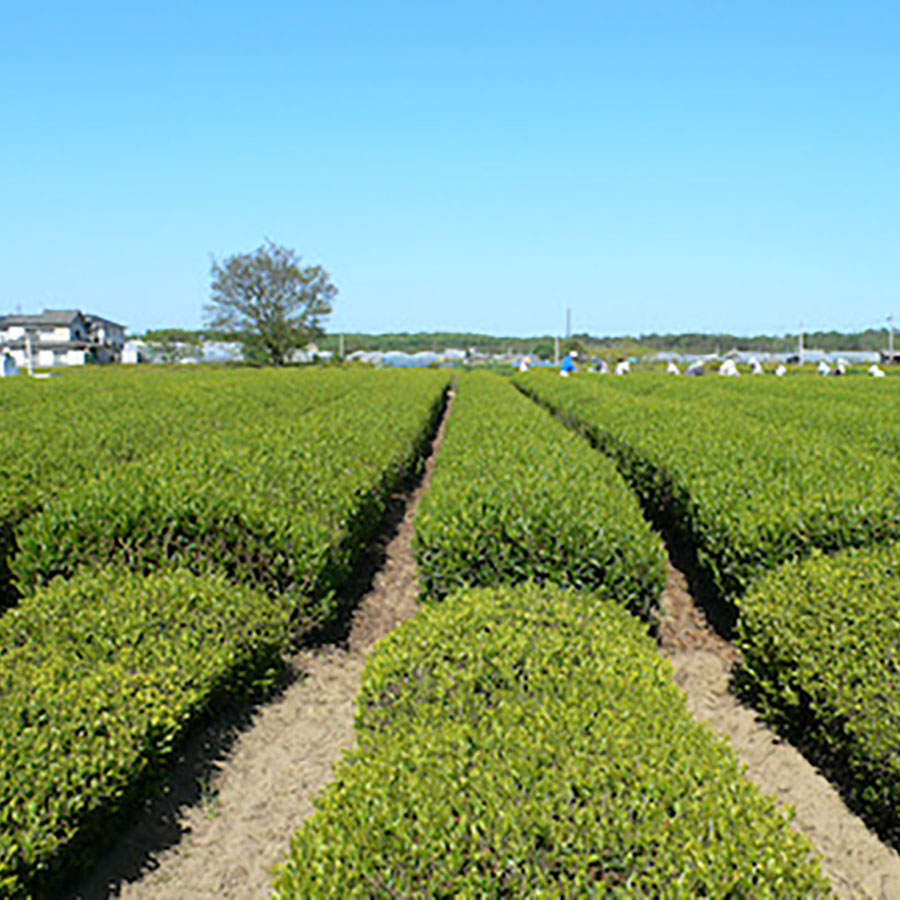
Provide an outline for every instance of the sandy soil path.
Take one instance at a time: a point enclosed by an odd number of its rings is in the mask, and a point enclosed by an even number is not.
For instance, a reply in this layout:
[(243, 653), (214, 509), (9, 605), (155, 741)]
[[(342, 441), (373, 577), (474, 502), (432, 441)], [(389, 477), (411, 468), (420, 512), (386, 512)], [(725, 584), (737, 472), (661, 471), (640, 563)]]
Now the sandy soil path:
[(692, 713), (728, 739), (745, 768), (747, 777), (766, 793), (796, 809), (795, 827), (807, 835), (821, 853), (824, 873), (831, 880), (837, 897), (900, 899), (900, 855), (884, 844), (846, 807), (837, 791), (799, 752), (760, 723), (752, 709), (742, 705), (728, 690), (731, 667), (738, 661), (735, 649), (710, 629), (689, 592), (684, 575), (670, 564), (666, 589), (662, 599), (661, 648), (675, 667), (677, 683), (686, 691)]
[(434, 461), (443, 438), (446, 414), (433, 444), (422, 482), (405, 500), (405, 511), (394, 534), (384, 540), (371, 587), (356, 607), (346, 641), (297, 654), (290, 661), (291, 676), (281, 694), (238, 722), (214, 725), (189, 747), (173, 779), (172, 797), (157, 799), (100, 863), (91, 877), (71, 896), (87, 900), (109, 897), (202, 900), (209, 898), (261, 898), (269, 896), (273, 867), (285, 857), (293, 831), (313, 812), (312, 800), (331, 777), (334, 764), (355, 742), (354, 725), (355, 703), (367, 654), (381, 637), (416, 611), (419, 588), (417, 568), (411, 548), (412, 520), (419, 499), (429, 484)]

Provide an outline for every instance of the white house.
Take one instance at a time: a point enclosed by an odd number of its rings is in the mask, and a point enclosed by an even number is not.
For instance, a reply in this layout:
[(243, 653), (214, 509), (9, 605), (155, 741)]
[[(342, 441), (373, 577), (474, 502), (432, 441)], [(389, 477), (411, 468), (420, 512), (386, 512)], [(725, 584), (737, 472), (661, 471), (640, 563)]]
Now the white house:
[(42, 314), (0, 316), (0, 350), (6, 349), (21, 368), (28, 367), (30, 355), (32, 365), (39, 367), (71, 365), (84, 365), (87, 361), (105, 363), (118, 361), (121, 357), (125, 334), (125, 327), (100, 317), (73, 310), (45, 310)]
[(125, 341), (125, 326), (92, 314), (83, 314), (88, 326), (89, 341), (92, 361), (102, 363), (120, 361)]

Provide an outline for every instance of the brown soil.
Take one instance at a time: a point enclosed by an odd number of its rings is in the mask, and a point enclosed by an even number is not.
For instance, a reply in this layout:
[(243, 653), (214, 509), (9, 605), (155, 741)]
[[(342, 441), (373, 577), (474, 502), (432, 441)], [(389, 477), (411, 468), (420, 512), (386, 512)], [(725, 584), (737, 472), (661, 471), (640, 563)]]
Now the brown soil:
[(419, 592), (418, 573), (411, 547), (413, 514), (430, 481), (434, 460), (444, 436), (445, 415), (420, 485), (405, 500), (405, 513), (394, 534), (385, 539), (372, 585), (356, 607), (346, 641), (299, 653), (289, 661), (290, 679), (277, 698), (236, 722), (214, 724), (188, 747), (173, 778), (170, 796), (153, 800), (141, 817), (118, 841), (89, 878), (72, 896), (80, 898), (253, 898), (269, 896), (273, 867), (285, 858), (293, 832), (313, 811), (313, 798), (332, 777), (333, 766), (354, 743), (355, 703), (367, 654), (381, 637), (416, 611)]
[(684, 575), (670, 564), (663, 598), (659, 637), (662, 650), (674, 665), (676, 681), (686, 692), (690, 709), (697, 718), (709, 724), (715, 732), (727, 738), (745, 768), (745, 775), (767, 794), (795, 810), (794, 826), (808, 837), (821, 854), (823, 870), (838, 897), (900, 899), (900, 855), (884, 844), (847, 808), (836, 790), (799, 752), (764, 726), (750, 708), (743, 706), (729, 691), (730, 674), (739, 657), (736, 649), (710, 629), (689, 592)]

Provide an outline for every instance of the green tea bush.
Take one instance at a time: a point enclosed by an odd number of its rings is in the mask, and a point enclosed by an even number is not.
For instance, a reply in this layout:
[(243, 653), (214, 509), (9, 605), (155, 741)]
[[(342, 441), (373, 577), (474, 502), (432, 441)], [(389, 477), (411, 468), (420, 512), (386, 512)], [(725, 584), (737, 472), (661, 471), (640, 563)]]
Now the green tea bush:
[(288, 634), (289, 603), (233, 584), (217, 575), (200, 578), (184, 571), (161, 571), (145, 578), (121, 569), (80, 572), (68, 582), (58, 580), (34, 593), (0, 620), (0, 896), (51, 895), (59, 876), (90, 861), (95, 844), (150, 785), (190, 724), (206, 711), (213, 699), (266, 677), (278, 662)]
[[(212, 427), (198, 428), (191, 443), (181, 443), (140, 460), (104, 472), (57, 495), (17, 530), (18, 553), (11, 566), (23, 595), (58, 575), (69, 576), (82, 564), (98, 565), (113, 562), (146, 574), (162, 564), (178, 564), (198, 573), (220, 568), (235, 580), (294, 596), (300, 613), (314, 620), (331, 613), (331, 593), (348, 576), (380, 522), (392, 492), (419, 466), (442, 407), (449, 376), (440, 372), (359, 373), (357, 386), (326, 405), (300, 406), (294, 416), (281, 400), (260, 391)], [(347, 377), (326, 372), (320, 380), (334, 377), (337, 385)]]
[[(695, 392), (699, 403), (705, 394), (714, 402), (732, 408), (739, 407), (742, 416), (765, 424), (803, 433), (810, 442), (844, 443), (851, 448), (884, 454), (896, 458), (900, 449), (900, 384), (890, 380), (877, 380), (867, 376), (833, 378), (814, 376), (797, 378), (711, 379), (712, 385)], [(657, 396), (675, 397), (679, 392), (674, 384), (666, 383)]]
[(853, 445), (843, 436), (830, 437), (827, 430), (812, 432), (789, 419), (787, 405), (763, 418), (752, 413), (757, 391), (768, 397), (778, 381), (747, 378), (737, 387), (725, 379), (679, 379), (651, 376), (624, 378), (582, 377), (563, 380), (534, 373), (515, 381), (521, 390), (538, 399), (613, 457), (648, 509), (678, 540), (695, 549), (698, 560), (722, 596), (740, 595), (755, 578), (786, 560), (808, 555), (814, 547), (828, 551), (883, 542), (900, 536), (900, 461)]
[(276, 420), (293, 418), (315, 407), (323, 407), (375, 377), (377, 373), (323, 373), (315, 371), (226, 371), (195, 367), (153, 367), (94, 367), (70, 371), (44, 382), (22, 378), (5, 380), (0, 395), (0, 531), (0, 608), (10, 605), (18, 598), (8, 566), (17, 549), (16, 531), (23, 521), (59, 495), (76, 495), (93, 479), (136, 466), (162, 452), (170, 456), (190, 454), (193, 446), (219, 434), (251, 408)]
[(326, 373), (314, 381), (323, 388), (315, 402), (290, 380), (255, 378), (244, 384), (243, 404), (196, 423), (193, 438), (135, 458), (43, 499), (41, 511), (20, 525), (16, 536), (20, 549), (14, 563), (25, 599), (0, 622), (0, 894), (47, 893), (85, 852), (88, 858), (115, 820), (146, 792), (189, 726), (215, 698), (262, 677), (277, 660), (288, 636), (312, 627), (336, 613), (334, 591), (355, 565), (381, 520), (390, 495), (421, 463), (442, 406), (448, 379), (445, 373)]
[(616, 605), (585, 594), (522, 585), (462, 592), (424, 610), (381, 642), (367, 665), (358, 713), (359, 748), (343, 762), (313, 817), (301, 827), (274, 885), (277, 897), (584, 897), (814, 897), (828, 894), (807, 841), (789, 827), (787, 819), (742, 776), (731, 751), (691, 718), (669, 668), (638, 621)]
[(664, 581), (664, 556), (661, 542), (643, 518), (639, 505), (612, 463), (512, 388), (508, 380), (485, 372), (461, 376), (430, 489), (423, 499), (415, 520), (415, 547), (426, 596), (439, 599), (462, 585), (491, 585), (529, 580), (591, 589), (603, 584), (622, 602), (646, 617), (655, 606)]
[(769, 720), (803, 741), (842, 783), (871, 822), (893, 843), (900, 841), (900, 658), (900, 544), (850, 550), (830, 556), (818, 554), (800, 562), (787, 564), (757, 582), (740, 601), (740, 646), (744, 661), (741, 679)]

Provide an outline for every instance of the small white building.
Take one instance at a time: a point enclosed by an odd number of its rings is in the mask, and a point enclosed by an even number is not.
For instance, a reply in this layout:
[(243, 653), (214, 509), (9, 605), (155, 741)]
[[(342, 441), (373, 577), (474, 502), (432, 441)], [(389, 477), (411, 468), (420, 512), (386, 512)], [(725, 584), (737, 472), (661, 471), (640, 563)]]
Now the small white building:
[(0, 316), (0, 349), (6, 348), (20, 368), (27, 368), (30, 361), (33, 366), (40, 367), (83, 365), (87, 362), (109, 363), (120, 361), (125, 335), (125, 327), (95, 315), (85, 314), (77, 310), (46, 310), (38, 315), (12, 315)]
[(131, 340), (124, 343), (121, 353), (121, 362), (124, 364), (137, 364), (145, 358), (145, 353), (144, 342), (136, 340)]

